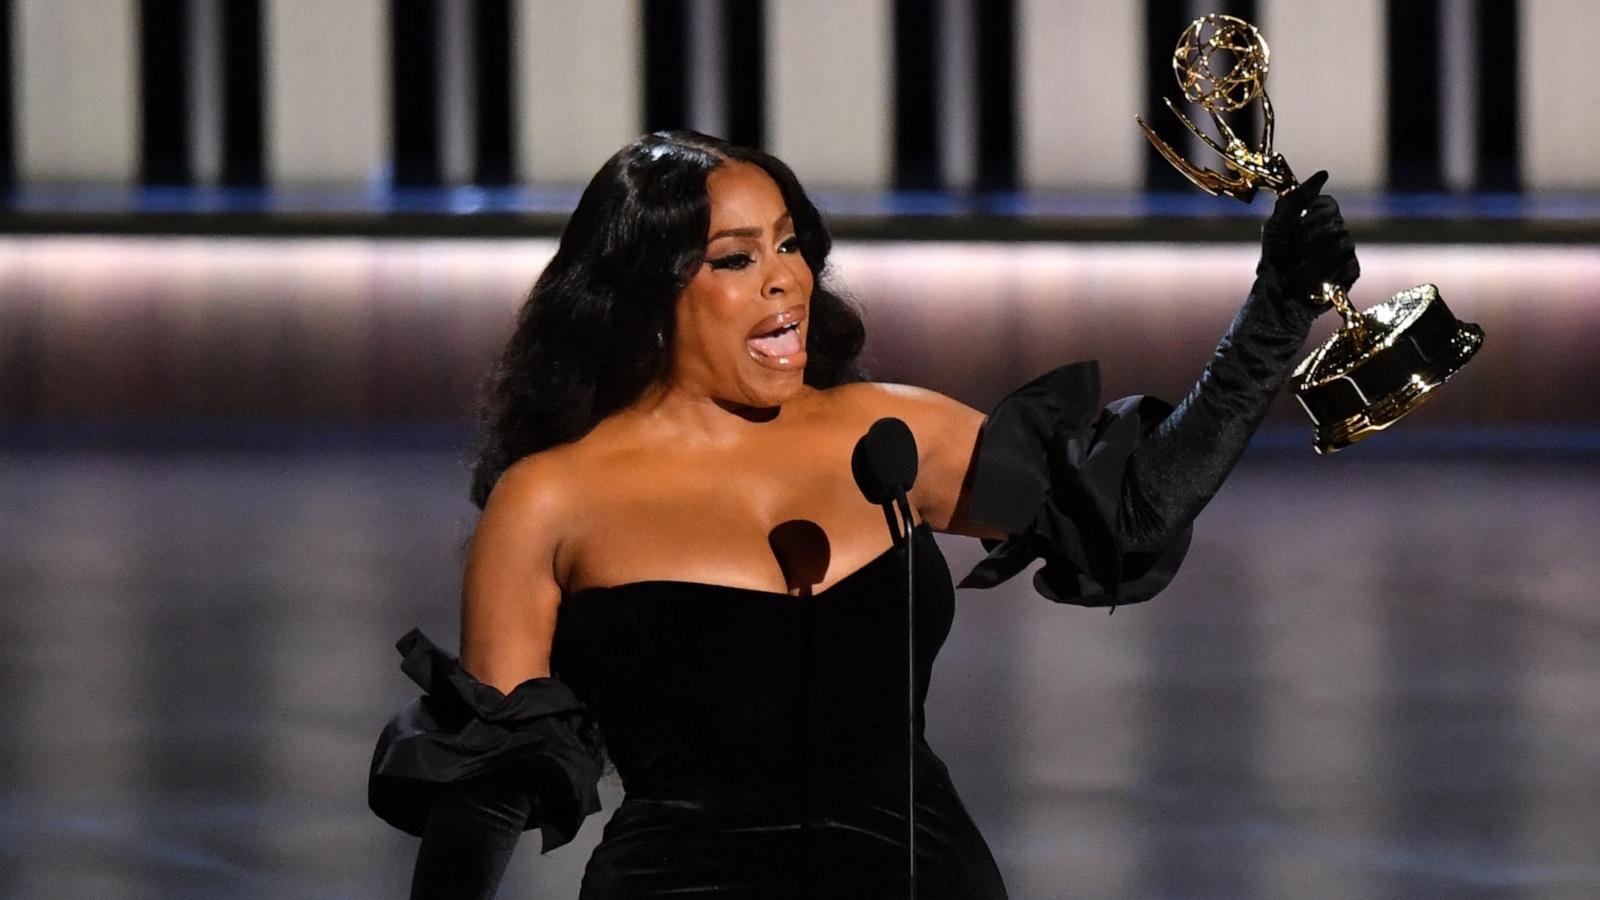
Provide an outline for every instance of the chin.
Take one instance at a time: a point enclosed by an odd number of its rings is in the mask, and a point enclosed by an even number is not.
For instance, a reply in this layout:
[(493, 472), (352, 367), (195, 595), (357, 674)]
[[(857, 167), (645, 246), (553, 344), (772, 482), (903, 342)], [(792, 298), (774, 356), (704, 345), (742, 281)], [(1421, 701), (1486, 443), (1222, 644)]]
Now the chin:
[(762, 383), (748, 385), (745, 392), (747, 405), (757, 408), (775, 408), (798, 397), (804, 390), (804, 369), (797, 369), (790, 372), (780, 373), (764, 372), (765, 378), (761, 379)]

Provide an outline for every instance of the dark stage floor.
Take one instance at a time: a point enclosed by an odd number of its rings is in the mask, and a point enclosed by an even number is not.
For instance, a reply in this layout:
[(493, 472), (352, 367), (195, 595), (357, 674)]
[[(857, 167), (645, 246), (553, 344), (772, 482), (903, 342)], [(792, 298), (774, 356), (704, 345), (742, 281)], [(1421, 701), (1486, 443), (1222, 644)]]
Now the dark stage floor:
[[(1162, 599), (1114, 614), (1051, 606), (1020, 580), (997, 591), (964, 593), (955, 631), (936, 672), (929, 727), (1018, 898), (1595, 898), (1600, 890), (1600, 460), (1411, 459), (1358, 450), (1324, 461), (1307, 452), (1254, 454), (1202, 518), (1188, 566)], [(392, 898), (404, 895), (414, 843), (366, 812), (363, 778), (376, 729), (410, 695), (390, 643), (414, 624), (454, 644), (458, 559), (472, 516), (453, 452), (325, 450), (314, 453), (153, 454), (0, 453), (0, 722), (0, 896), (35, 898)], [(571, 898), (603, 814), (571, 846), (542, 859), (526, 840), (502, 897)], [(952, 539), (945, 547), (957, 572), (977, 556), (976, 544)]]

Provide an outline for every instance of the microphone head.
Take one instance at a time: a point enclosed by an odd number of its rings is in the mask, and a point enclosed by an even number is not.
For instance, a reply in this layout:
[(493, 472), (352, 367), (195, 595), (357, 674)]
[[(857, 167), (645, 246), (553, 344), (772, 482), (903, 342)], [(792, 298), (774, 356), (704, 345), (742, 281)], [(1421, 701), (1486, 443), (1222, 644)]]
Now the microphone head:
[(911, 430), (900, 418), (886, 417), (875, 422), (857, 443), (852, 454), (851, 466), (856, 483), (868, 501), (880, 505), (892, 502), (899, 491), (909, 490), (916, 478), (918, 466), (917, 448)]

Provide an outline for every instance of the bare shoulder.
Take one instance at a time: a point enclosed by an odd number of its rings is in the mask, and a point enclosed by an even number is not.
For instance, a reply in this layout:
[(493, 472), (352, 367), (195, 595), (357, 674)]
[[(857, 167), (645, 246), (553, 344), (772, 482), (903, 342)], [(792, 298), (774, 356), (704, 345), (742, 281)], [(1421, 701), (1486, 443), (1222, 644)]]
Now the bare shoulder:
[(568, 501), (567, 488), (573, 468), (581, 463), (581, 456), (573, 453), (570, 445), (563, 445), (526, 456), (509, 466), (496, 483), (484, 508), (485, 517), (492, 513), (523, 520), (549, 518), (561, 515)]
[(477, 678), (506, 692), (528, 678), (547, 676), (555, 619), (561, 595), (557, 573), (557, 557), (566, 535), (564, 530), (572, 500), (568, 471), (572, 461), (560, 452), (543, 452), (526, 457), (509, 467), (494, 486), (471, 539), (462, 586), (462, 661)]
[(485, 505), (474, 539), (475, 543), (485, 535), (548, 547), (553, 554), (564, 538), (562, 527), (573, 500), (571, 494), (573, 459), (557, 449), (529, 455), (511, 465), (496, 482)]
[(840, 385), (822, 392), (832, 402), (855, 407), (888, 410), (910, 410), (969, 409), (965, 404), (938, 392), (925, 388), (900, 383), (864, 381)]
[(918, 443), (919, 474), (911, 495), (921, 515), (935, 530), (982, 536), (993, 536), (966, 521), (964, 513), (969, 479), (985, 415), (966, 404), (935, 391), (903, 384), (867, 382), (839, 386), (826, 392), (835, 414), (858, 425), (888, 416), (904, 420)]
[(939, 392), (910, 385), (882, 382), (860, 382), (840, 386), (824, 392), (840, 413), (874, 419), (889, 416), (902, 418), (920, 439), (925, 432), (933, 441), (942, 433), (976, 431), (985, 418), (982, 413), (963, 403)]

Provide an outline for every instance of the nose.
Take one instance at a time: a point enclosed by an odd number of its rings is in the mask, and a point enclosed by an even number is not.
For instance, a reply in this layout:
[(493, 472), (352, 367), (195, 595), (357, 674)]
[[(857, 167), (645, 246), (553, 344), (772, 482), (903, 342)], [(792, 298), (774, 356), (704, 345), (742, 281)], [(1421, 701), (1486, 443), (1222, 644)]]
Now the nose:
[(770, 298), (783, 297), (796, 291), (798, 287), (798, 279), (789, 259), (775, 256), (768, 266), (762, 290), (763, 297)]

